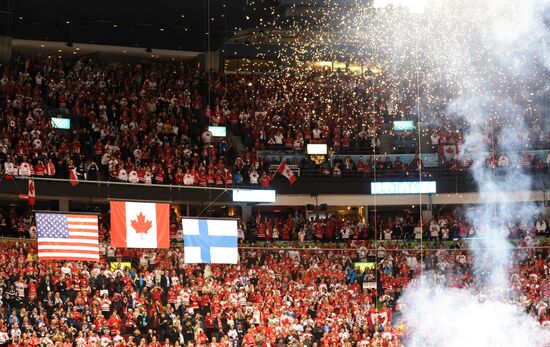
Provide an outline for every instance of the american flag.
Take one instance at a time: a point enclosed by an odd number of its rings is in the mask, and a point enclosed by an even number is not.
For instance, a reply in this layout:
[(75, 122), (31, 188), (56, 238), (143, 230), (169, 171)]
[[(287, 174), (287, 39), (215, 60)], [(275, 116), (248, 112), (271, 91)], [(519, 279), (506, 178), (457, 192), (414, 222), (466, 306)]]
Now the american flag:
[(42, 260), (76, 260), (99, 261), (98, 222), (97, 216), (93, 215), (66, 214), (58, 213), (36, 213), (36, 223), (38, 238), (38, 257)]

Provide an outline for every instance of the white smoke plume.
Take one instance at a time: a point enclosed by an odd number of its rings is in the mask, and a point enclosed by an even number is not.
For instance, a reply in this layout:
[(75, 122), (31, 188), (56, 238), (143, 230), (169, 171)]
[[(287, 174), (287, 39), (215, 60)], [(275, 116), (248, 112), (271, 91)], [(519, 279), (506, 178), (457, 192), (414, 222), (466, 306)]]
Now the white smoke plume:
[[(522, 312), (509, 296), (512, 256), (512, 246), (508, 240), (506, 228), (519, 219), (528, 224), (538, 210), (534, 204), (512, 204), (512, 194), (529, 197), (532, 183), (521, 162), (527, 139), (523, 138), (530, 126), (525, 120), (539, 98), (550, 96), (550, 0), (320, 0), (327, 10), (317, 15), (308, 33), (300, 28), (301, 39), (307, 43), (288, 56), (306, 60), (315, 55), (318, 60), (339, 55), (339, 50), (353, 42), (356, 61), (370, 60), (370, 70), (381, 74), (373, 79), (373, 86), (391, 95), (388, 104), (419, 105), (404, 111), (408, 114), (419, 114), (419, 128), (448, 124), (442, 114), (454, 117), (452, 124), (465, 135), (460, 155), (472, 161), (471, 171), (484, 204), (466, 210), (467, 219), (475, 228), (479, 240), (473, 244), (470, 254), (474, 262), (475, 285), (470, 288), (454, 289), (441, 282), (439, 273), (426, 273), (404, 292), (401, 301), (405, 323), (415, 325), (406, 346), (529, 347), (544, 346), (550, 342), (548, 331), (544, 331), (534, 317)], [(486, 166), (488, 155), (508, 154), (510, 166), (497, 174)], [(307, 41), (308, 34), (315, 40)], [(547, 130), (549, 124), (541, 124)]]
[[(375, 1), (377, 12), (366, 11), (364, 20), (366, 49), (376, 61), (387, 61), (382, 70), (394, 78), (394, 87), (411, 100), (416, 98), (424, 112), (433, 112), (438, 109), (454, 116), (467, 129), (460, 155), (472, 159), (471, 171), (484, 204), (466, 210), (468, 219), (475, 227), (479, 240), (474, 243), (470, 253), (474, 261), (477, 287), (456, 290), (434, 280), (438, 276), (427, 273), (406, 290), (401, 299), (405, 323), (414, 324), (408, 346), (467, 346), (471, 347), (544, 346), (550, 343), (550, 332), (543, 330), (538, 322), (511, 302), (508, 294), (512, 248), (507, 238), (506, 228), (516, 220), (530, 221), (538, 210), (534, 204), (511, 205), (511, 194), (529, 195), (531, 180), (520, 165), (513, 165), (497, 175), (485, 165), (489, 154), (506, 152), (511, 163), (521, 162), (525, 143), (519, 135), (529, 127), (523, 120), (533, 98), (548, 85), (550, 35), (546, 17), (550, 7), (550, 0), (445, 0), (411, 1), (414, 5), (407, 9), (407, 1)], [(398, 8), (382, 8), (391, 3)]]
[(405, 344), (412, 347), (427, 346), (458, 347), (526, 346), (546, 346), (549, 341), (548, 332), (542, 330), (538, 322), (515, 305), (505, 301), (476, 294), (471, 290), (463, 289), (449, 288), (425, 278), (419, 286), (409, 288), (404, 294), (402, 301), (410, 306), (406, 312), (406, 320), (414, 325), (411, 338)]

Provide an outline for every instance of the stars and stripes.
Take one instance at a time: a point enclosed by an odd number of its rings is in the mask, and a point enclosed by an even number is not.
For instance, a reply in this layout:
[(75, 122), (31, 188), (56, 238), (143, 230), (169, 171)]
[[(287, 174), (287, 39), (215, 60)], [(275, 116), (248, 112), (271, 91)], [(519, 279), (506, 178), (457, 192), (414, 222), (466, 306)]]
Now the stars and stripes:
[(59, 213), (36, 213), (36, 223), (38, 238), (38, 255), (40, 260), (76, 260), (99, 261), (98, 221), (98, 217), (94, 215), (65, 214)]

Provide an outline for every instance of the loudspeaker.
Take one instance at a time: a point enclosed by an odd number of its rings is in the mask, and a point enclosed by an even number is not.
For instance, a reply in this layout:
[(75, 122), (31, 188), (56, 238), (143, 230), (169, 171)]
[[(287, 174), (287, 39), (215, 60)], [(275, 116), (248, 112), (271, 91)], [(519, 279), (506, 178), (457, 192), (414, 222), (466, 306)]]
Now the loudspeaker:
[(315, 206), (312, 204), (307, 204), (306, 206), (306, 210), (310, 210), (311, 211), (315, 210)]
[(327, 206), (328, 207), (326, 203), (322, 204), (320, 204), (320, 210), (324, 211), (327, 210)]

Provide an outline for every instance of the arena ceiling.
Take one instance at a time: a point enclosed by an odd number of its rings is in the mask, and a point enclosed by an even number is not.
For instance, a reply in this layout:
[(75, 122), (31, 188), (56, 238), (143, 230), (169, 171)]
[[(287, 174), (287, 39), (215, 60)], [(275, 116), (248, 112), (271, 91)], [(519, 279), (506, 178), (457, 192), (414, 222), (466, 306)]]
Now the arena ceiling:
[(89, 1), (67, 0), (28, 0), (22, 1), (0, 0), (0, 35), (12, 36), (17, 39), (68, 42), (121, 46), (154, 48), (203, 52), (207, 48), (216, 49), (228, 39), (238, 30), (247, 27), (256, 27), (261, 19), (265, 21), (277, 5), (276, 0), (160, 0), (156, 1), (142, 0), (103, 0)]

